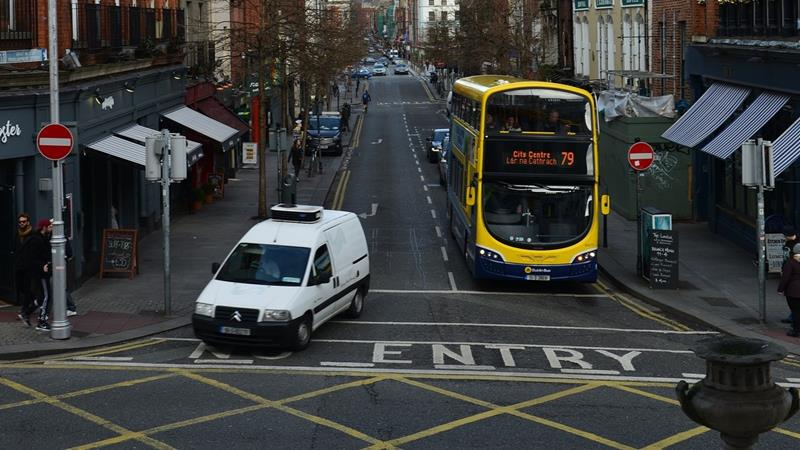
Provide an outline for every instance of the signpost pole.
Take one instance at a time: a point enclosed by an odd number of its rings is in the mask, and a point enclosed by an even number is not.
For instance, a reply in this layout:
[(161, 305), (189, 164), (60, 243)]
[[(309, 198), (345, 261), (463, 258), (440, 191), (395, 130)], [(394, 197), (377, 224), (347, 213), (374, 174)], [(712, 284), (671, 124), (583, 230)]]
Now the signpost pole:
[[(62, 219), (63, 192), (62, 169), (61, 158), (53, 162), (52, 170), (53, 198), (53, 230), (51, 238), (52, 256), (52, 286), (53, 304), (52, 308), (53, 316), (50, 335), (52, 339), (69, 339), (71, 335), (71, 327), (66, 315), (66, 272), (65, 253), (66, 239), (64, 233), (64, 223)], [(58, 68), (57, 13), (56, 0), (48, 0), (48, 34), (49, 48), (48, 52), (50, 88), (50, 121), (55, 124), (59, 123), (59, 89)]]
[(162, 176), (161, 180), (163, 209), (162, 218), (163, 245), (164, 251), (164, 300), (165, 316), (171, 315), (171, 278), (170, 255), (170, 178), (171, 152), (170, 133), (168, 129), (163, 129), (161, 137), (163, 141), (162, 162)]
[(641, 234), (642, 226), (641, 221), (640, 198), (640, 171), (634, 171), (635, 181), (635, 210), (637, 221), (637, 229), (636, 233), (637, 237), (637, 246), (636, 269), (638, 277), (643, 275), (642, 258), (642, 238)]
[(765, 239), (764, 228), (765, 224), (764, 183), (759, 183), (757, 190), (757, 239), (758, 261), (758, 284), (759, 318), (762, 323), (766, 323), (765, 287)]

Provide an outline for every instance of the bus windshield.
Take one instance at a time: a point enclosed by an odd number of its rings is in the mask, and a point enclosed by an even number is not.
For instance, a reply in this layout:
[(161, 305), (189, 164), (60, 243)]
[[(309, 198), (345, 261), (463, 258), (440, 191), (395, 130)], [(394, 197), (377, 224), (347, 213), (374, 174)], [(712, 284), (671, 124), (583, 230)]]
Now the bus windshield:
[(249, 243), (240, 243), (231, 254), (222, 267), (216, 279), (222, 281), (251, 284), (268, 285), (299, 286), (302, 282), (306, 269), (311, 248)]
[(488, 98), (485, 125), (486, 134), (524, 133), (562, 135), (568, 136), (589, 135), (592, 129), (591, 105), (588, 98), (581, 95), (554, 89), (526, 88), (495, 93)]
[(514, 184), (498, 181), (485, 181), (483, 185), (483, 220), (490, 234), (498, 240), (508, 245), (525, 248), (542, 248), (563, 246), (578, 239), (586, 233), (591, 225), (594, 209), (591, 184), (575, 185)]

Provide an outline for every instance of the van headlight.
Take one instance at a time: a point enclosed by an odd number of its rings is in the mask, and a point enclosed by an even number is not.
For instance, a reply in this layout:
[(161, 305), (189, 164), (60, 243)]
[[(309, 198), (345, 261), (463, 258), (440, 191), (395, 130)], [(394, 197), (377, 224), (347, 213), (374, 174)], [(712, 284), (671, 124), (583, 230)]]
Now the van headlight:
[(195, 308), (195, 314), (211, 317), (215, 316), (214, 315), (214, 305), (212, 304), (197, 302)]
[(272, 310), (266, 309), (262, 317), (262, 321), (291, 321), (291, 313), (286, 310)]

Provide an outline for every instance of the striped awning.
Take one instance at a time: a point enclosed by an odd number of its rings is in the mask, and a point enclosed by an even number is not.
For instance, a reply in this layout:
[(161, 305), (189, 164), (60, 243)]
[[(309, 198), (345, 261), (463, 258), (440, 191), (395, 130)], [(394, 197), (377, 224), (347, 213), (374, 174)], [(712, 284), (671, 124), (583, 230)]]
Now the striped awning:
[(665, 139), (687, 147), (694, 147), (704, 140), (724, 123), (741, 104), (750, 93), (750, 88), (722, 83), (713, 83), (688, 111), (681, 116), (673, 125), (662, 134)]
[(143, 166), (145, 165), (145, 158), (146, 150), (144, 146), (116, 136), (107, 136), (87, 145), (88, 148), (137, 164)]
[(748, 139), (749, 139), (771, 119), (787, 102), (791, 96), (770, 91), (765, 91), (760, 94), (732, 123), (701, 149), (702, 151), (723, 159), (728, 157)]
[(779, 175), (795, 161), (800, 155), (800, 119), (798, 119), (777, 138), (773, 143), (772, 151), (773, 153), (773, 164), (775, 177)]

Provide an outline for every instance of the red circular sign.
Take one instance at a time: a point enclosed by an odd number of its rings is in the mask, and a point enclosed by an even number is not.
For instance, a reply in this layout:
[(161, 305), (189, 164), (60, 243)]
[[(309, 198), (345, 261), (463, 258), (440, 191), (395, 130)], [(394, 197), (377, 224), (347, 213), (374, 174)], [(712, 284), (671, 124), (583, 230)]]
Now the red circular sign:
[(38, 150), (45, 158), (55, 161), (65, 158), (71, 151), (73, 147), (73, 136), (69, 129), (63, 125), (59, 124), (48, 124), (39, 131), (36, 141)]
[(652, 165), (654, 158), (654, 152), (651, 146), (645, 142), (636, 142), (629, 147), (628, 154), (628, 161), (630, 165), (634, 170), (641, 171), (647, 170)]

